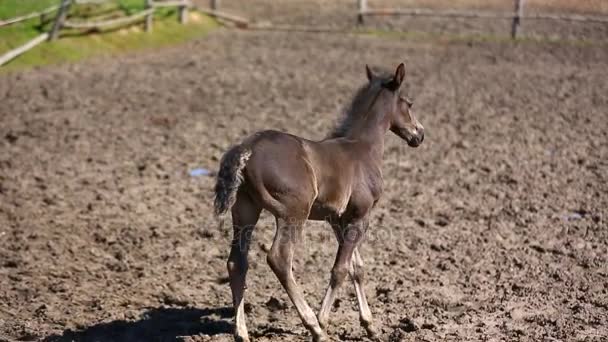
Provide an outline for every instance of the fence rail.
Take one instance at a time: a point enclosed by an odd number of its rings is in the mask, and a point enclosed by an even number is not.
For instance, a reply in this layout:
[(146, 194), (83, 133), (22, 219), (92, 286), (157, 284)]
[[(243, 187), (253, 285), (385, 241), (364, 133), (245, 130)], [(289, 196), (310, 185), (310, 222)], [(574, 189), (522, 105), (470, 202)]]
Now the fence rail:
[(161, 1), (163, 2), (157, 1), (152, 1), (151, 4), (152, 7), (162, 8), (163, 7), (177, 7), (186, 5), (190, 6), (189, 2), (177, 0), (178, 1)]
[(230, 14), (220, 11), (211, 9), (197, 8), (199, 12), (206, 14), (218, 19), (225, 20), (236, 23), (238, 27), (245, 28), (249, 26), (249, 20), (235, 15)]
[(384, 16), (397, 15), (420, 16), (454, 17), (473, 18), (496, 18), (513, 19), (513, 13), (501, 12), (472, 11), (454, 10), (434, 10), (419, 8), (410, 8), (408, 9), (368, 9), (360, 12), (361, 15), (366, 16)]
[(98, 4), (102, 4), (110, 1), (108, 0), (74, 0), (74, 3), (80, 5)]
[(92, 21), (78, 22), (67, 20), (63, 22), (62, 26), (63, 28), (78, 29), (100, 29), (104, 28), (111, 27), (132, 23), (142, 19), (146, 16), (153, 13), (155, 9), (149, 9), (136, 13), (130, 16), (114, 19), (103, 21)]
[(514, 12), (477, 11), (457, 10), (434, 10), (423, 8), (409, 8), (405, 9), (399, 8), (372, 9), (368, 7), (367, 0), (357, 0), (358, 11), (357, 18), (359, 23), (363, 25), (365, 16), (418, 16), (441, 17), (452, 18), (456, 17), (461, 18), (477, 18), (500, 19), (512, 19), (512, 27), (511, 34), (513, 38), (516, 38), (523, 20), (559, 20), (564, 21), (587, 22), (608, 23), (608, 16), (590, 15), (565, 14), (532, 13), (528, 14), (524, 13), (525, 0), (514, 0)]
[(18, 56), (28, 51), (46, 40), (53, 40), (58, 38), (60, 30), (65, 28), (70, 29), (100, 29), (133, 24), (145, 19), (146, 27), (147, 31), (151, 30), (154, 12), (159, 8), (172, 7), (177, 7), (179, 19), (182, 24), (187, 21), (187, 9), (192, 6), (189, 0), (172, 0), (164, 1), (142, 0), (146, 5), (146, 9), (129, 16), (103, 20), (97, 17), (97, 20), (83, 21), (68, 20), (67, 15), (72, 5), (99, 5), (107, 2), (110, 0), (61, 0), (60, 5), (52, 6), (41, 11), (5, 20), (0, 22), (0, 27), (38, 17), (42, 18), (46, 15), (56, 11), (57, 12), (51, 30), (47, 33), (43, 33), (19, 47), (0, 55), (0, 66), (4, 65)]
[(7, 26), (13, 24), (31, 19), (38, 17), (42, 17), (55, 11), (60, 7), (57, 5), (55, 5), (38, 12), (34, 12), (29, 14), (16, 17), (4, 20), (0, 20), (0, 27)]
[(524, 19), (550, 20), (572, 21), (585, 22), (589, 22), (608, 23), (608, 16), (586, 15), (568, 15), (539, 13), (537, 14), (527, 14), (521, 17)]
[(0, 56), (0, 66), (5, 64), (20, 55), (40, 44), (48, 39), (49, 33), (46, 32), (29, 41), (25, 44), (4, 54), (4, 55)]
[(102, 4), (109, 0), (62, 0), (62, 4), (55, 21), (49, 39), (53, 40), (57, 38), (58, 32), (61, 28), (76, 29), (101, 29), (111, 27), (116, 27), (122, 25), (126, 25), (135, 23), (145, 19), (145, 31), (151, 31), (154, 14), (157, 8), (172, 7), (179, 7), (179, 21), (184, 24), (187, 20), (187, 9), (191, 6), (189, 0), (160, 1), (146, 0), (142, 0), (145, 4), (145, 9), (129, 16), (106, 20), (88, 21), (81, 21), (67, 20), (66, 15), (69, 8), (72, 3), (79, 4)]
[[(382, 16), (399, 15), (422, 16), (449, 17), (476, 18), (487, 18), (510, 19), (514, 17), (514, 13), (508, 12), (476, 11), (452, 10), (435, 10), (419, 8), (410, 8), (406, 9), (369, 9), (359, 12), (364, 16)], [(548, 14), (544, 13), (523, 14), (520, 19), (551, 20), (577, 21), (586, 22), (593, 22), (608, 23), (608, 16), (579, 15)]]

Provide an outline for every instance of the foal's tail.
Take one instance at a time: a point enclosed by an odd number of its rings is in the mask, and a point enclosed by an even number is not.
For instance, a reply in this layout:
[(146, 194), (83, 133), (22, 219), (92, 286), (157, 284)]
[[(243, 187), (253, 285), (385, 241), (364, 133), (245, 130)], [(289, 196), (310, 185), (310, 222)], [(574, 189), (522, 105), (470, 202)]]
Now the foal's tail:
[(251, 155), (251, 150), (241, 144), (233, 147), (224, 154), (220, 162), (220, 166), (214, 191), (215, 193), (214, 207), (216, 216), (222, 216), (235, 204), (237, 191), (243, 180), (242, 170), (244, 169), (247, 161)]

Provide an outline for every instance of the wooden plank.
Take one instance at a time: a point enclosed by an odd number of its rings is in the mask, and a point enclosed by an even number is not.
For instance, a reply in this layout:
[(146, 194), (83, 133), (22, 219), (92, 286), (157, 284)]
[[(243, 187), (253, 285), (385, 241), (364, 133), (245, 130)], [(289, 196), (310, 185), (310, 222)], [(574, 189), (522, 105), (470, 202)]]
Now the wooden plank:
[[(360, 13), (360, 15), (369, 16), (383, 16), (400, 15), (419, 16), (442, 17), (482, 18), (499, 19), (513, 19), (513, 12), (472, 11), (454, 10), (435, 10), (416, 8), (408, 9), (368, 9)], [(577, 15), (547, 14), (541, 13), (535, 14), (530, 14), (522, 15), (521, 20), (557, 20), (572, 21), (589, 22), (608, 23), (608, 16), (582, 15)]]
[(100, 28), (117, 26), (125, 24), (134, 22), (143, 18), (154, 12), (154, 8), (150, 8), (140, 12), (127, 17), (124, 17), (111, 20), (103, 21), (80, 22), (64, 21), (63, 27), (75, 29), (85, 29)]
[(18, 48), (12, 50), (5, 54), (0, 57), (0, 66), (3, 65), (38, 45), (43, 42), (47, 40), (50, 34), (45, 32), (37, 37), (29, 41), (25, 44)]
[(539, 13), (537, 14), (527, 14), (521, 17), (522, 19), (549, 20), (561, 20), (566, 21), (585, 22), (608, 23), (608, 16), (583, 15), (575, 15), (547, 14)]
[(179, 1), (161, 1), (163, 2), (157, 1), (150, 1), (151, 3), (151, 7), (159, 8), (164, 7), (178, 7), (186, 5), (188, 5), (188, 2), (177, 0)]
[(70, 0), (62, 0), (62, 2), (59, 9), (54, 23), (49, 36), (49, 40), (53, 40), (57, 39), (59, 32), (59, 31), (63, 24), (67, 16), (67, 14), (72, 3), (72, 1)]
[(4, 20), (0, 20), (0, 27), (6, 26), (34, 18), (39, 17), (44, 17), (44, 15), (48, 14), (52, 12), (53, 12), (59, 8), (60, 7), (56, 5), (47, 8), (41, 11), (32, 13), (25, 15), (8, 19)]
[(229, 21), (234, 22), (241, 28), (245, 28), (249, 26), (249, 22), (247, 19), (234, 15), (218, 11), (201, 8), (197, 8), (198, 11), (205, 14), (221, 19)]
[(383, 16), (398, 15), (421, 16), (451, 17), (476, 18), (496, 18), (513, 19), (513, 13), (505, 12), (475, 11), (451, 10), (437, 10), (414, 8), (410, 9), (369, 9), (362, 12), (361, 15), (372, 16)]
[(339, 28), (335, 27), (321, 26), (287, 25), (281, 24), (277, 25), (269, 23), (252, 23), (247, 27), (248, 29), (266, 31), (275, 31), (298, 32), (325, 33), (332, 33), (347, 34), (356, 33), (350, 28)]
[(78, 5), (99, 4), (102, 4), (107, 2), (110, 0), (75, 0), (74, 2)]

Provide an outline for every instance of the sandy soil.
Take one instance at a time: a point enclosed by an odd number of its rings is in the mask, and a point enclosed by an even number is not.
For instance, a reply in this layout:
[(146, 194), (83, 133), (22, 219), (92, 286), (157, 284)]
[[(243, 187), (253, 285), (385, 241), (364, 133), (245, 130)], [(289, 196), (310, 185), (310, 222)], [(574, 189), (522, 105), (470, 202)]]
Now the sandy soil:
[[(371, 232), (361, 251), (367, 264), (366, 291), (383, 341), (445, 340), (604, 341), (608, 337), (608, 49), (601, 45), (582, 45), (421, 42), (359, 36), (234, 31), (222, 29), (199, 41), (172, 49), (0, 76), (0, 340), (91, 341), (230, 341), (232, 328), (229, 290), (225, 270), (229, 236), (228, 229), (219, 229), (211, 216), (212, 177), (191, 177), (188, 172), (197, 167), (215, 169), (224, 149), (258, 129), (273, 128), (320, 140), (328, 132), (352, 93), (365, 80), (364, 64), (394, 66), (404, 59), (408, 64), (407, 88), (427, 133), (423, 146), (412, 150), (394, 136), (388, 136), (384, 167), (386, 190), (373, 215)], [(305, 341), (309, 338), (289, 300), (264, 260), (273, 233), (272, 220), (265, 215), (256, 231), (246, 298), (250, 332), (257, 341)], [(327, 283), (336, 245), (327, 226), (310, 223), (298, 254), (295, 271), (312, 306), (317, 309)], [(349, 283), (342, 291), (327, 331), (334, 340), (366, 340), (358, 322), (354, 293)]]

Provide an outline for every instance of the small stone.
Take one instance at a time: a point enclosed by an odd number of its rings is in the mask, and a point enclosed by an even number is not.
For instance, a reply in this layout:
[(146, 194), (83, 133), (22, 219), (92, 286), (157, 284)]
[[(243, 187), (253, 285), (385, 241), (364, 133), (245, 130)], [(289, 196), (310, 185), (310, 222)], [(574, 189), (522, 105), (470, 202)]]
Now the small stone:
[(398, 327), (402, 330), (406, 332), (413, 332), (419, 330), (418, 326), (415, 323), (412, 319), (406, 317), (406, 318), (401, 319)]
[(287, 307), (287, 305), (281, 301), (274, 297), (271, 297), (265, 304), (268, 309), (272, 311), (278, 311), (285, 310)]

